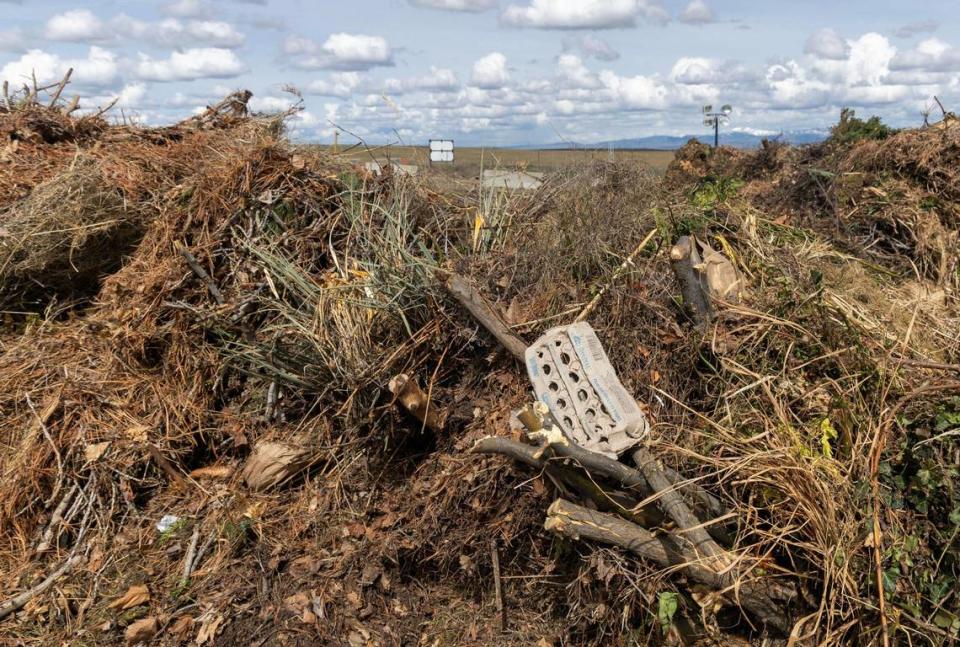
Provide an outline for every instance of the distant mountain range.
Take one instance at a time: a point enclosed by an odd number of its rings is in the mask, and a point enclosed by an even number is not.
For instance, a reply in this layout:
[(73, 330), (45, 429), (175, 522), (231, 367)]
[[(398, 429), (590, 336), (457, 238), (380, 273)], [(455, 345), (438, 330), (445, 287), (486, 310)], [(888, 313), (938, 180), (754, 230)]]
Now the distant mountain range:
[[(612, 148), (619, 149), (672, 150), (679, 149), (691, 139), (697, 139), (705, 143), (712, 143), (713, 135), (687, 135), (681, 136), (655, 135), (644, 137), (614, 140), (588, 144), (564, 142), (535, 146), (519, 146), (515, 148), (544, 149), (569, 149), (573, 148), (604, 149)], [(756, 148), (763, 139), (783, 141), (795, 145), (813, 144), (823, 141), (829, 136), (829, 132), (820, 130), (808, 130), (786, 132), (775, 135), (761, 135), (737, 131), (720, 134), (720, 144), (740, 148)]]

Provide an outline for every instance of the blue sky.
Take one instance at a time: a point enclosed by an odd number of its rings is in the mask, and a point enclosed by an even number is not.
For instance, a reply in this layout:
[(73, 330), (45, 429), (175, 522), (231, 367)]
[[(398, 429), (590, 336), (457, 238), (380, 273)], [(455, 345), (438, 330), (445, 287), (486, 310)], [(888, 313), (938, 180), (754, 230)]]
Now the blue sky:
[(432, 137), (456, 138), (459, 143), (498, 145), (547, 143), (565, 140), (588, 142), (660, 134), (695, 134), (703, 131), (699, 110), (704, 103), (733, 103), (732, 128), (764, 133), (829, 127), (845, 105), (897, 125), (916, 125), (936, 94), (952, 109), (960, 105), (960, 19), (954, 2), (931, 0), (921, 3), (869, 1), (617, 0), (188, 0), (86, 1), (0, 0), (0, 77), (18, 88), (34, 72), (42, 85), (60, 77), (69, 66), (75, 69), (71, 91), (81, 95), (83, 109), (93, 109), (118, 97), (123, 114), (149, 124), (167, 123), (190, 114), (235, 88), (251, 89), (256, 110), (280, 110), (298, 99), (285, 88), (294, 87), (303, 97), (303, 111), (290, 122), (294, 138), (328, 142), (336, 125), (376, 144), (398, 140), (419, 144)]

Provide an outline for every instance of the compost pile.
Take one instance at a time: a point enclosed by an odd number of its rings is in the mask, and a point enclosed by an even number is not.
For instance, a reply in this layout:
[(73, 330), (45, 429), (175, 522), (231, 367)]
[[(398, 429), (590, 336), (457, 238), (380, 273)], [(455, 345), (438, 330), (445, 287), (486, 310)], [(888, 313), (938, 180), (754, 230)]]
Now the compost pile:
[[(960, 629), (957, 597), (960, 497), (955, 488), (960, 420), (960, 329), (956, 191), (960, 130), (955, 124), (797, 150), (771, 144), (749, 153), (687, 145), (663, 180), (623, 165), (600, 164), (552, 176), (536, 192), (447, 194), (403, 175), (370, 176), (333, 155), (289, 145), (282, 137), (283, 117), (247, 114), (248, 93), (237, 93), (195, 118), (160, 130), (115, 124), (30, 97), (0, 112), (0, 579), (0, 635), (11, 644), (508, 645), (943, 643)], [(518, 350), (551, 327), (581, 319), (594, 325), (623, 383), (641, 404), (653, 431), (633, 456), (603, 460), (564, 443), (536, 413)], [(706, 315), (691, 308), (670, 255), (682, 241), (698, 243), (739, 278), (737, 299), (715, 299)]]

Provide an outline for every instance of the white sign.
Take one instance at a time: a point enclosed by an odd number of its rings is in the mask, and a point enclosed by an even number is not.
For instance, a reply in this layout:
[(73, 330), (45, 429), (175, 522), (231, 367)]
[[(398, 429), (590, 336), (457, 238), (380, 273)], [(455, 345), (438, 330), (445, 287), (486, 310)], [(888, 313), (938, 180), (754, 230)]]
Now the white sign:
[(454, 140), (429, 140), (430, 162), (450, 163), (454, 162)]

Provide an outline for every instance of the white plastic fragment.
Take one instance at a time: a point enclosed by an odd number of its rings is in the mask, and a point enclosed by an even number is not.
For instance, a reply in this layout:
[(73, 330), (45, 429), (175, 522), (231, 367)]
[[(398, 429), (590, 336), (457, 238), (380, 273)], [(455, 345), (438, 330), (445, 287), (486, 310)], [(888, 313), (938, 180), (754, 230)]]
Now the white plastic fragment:
[(563, 430), (576, 445), (600, 453), (615, 456), (640, 443), (649, 433), (649, 424), (633, 397), (625, 389), (618, 378), (595, 332), (587, 322), (580, 322), (551, 329), (526, 350), (525, 357), (527, 369), (536, 397), (545, 404)]
[(155, 526), (157, 531), (162, 534), (166, 532), (176, 524), (180, 519), (177, 515), (164, 515)]

